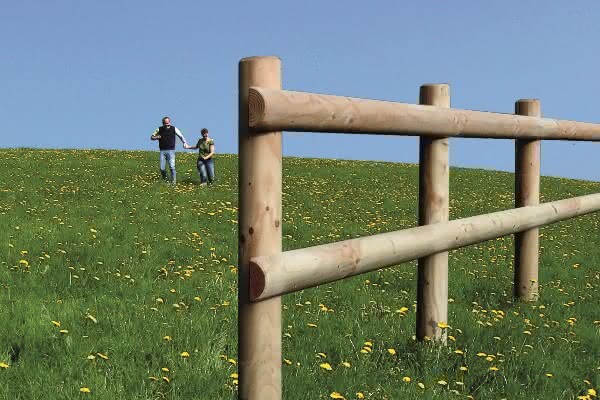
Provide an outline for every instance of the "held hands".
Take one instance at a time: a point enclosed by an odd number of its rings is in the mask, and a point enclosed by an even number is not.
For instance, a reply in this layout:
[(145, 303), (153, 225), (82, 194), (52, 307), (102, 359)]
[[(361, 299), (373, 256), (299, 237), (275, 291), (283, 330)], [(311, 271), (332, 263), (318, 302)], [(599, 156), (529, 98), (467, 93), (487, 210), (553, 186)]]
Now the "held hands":
[(151, 140), (157, 140), (161, 139), (161, 136), (157, 134), (153, 134), (151, 137)]

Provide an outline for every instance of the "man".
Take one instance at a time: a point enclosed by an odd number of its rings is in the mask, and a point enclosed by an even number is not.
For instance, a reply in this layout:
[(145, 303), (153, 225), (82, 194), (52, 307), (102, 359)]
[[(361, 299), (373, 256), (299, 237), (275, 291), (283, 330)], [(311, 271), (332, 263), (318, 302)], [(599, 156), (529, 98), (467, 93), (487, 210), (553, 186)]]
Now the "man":
[(176, 137), (177, 137), (183, 142), (184, 146), (187, 146), (187, 141), (179, 130), (179, 129), (171, 125), (169, 116), (162, 119), (162, 126), (156, 129), (152, 135), (151, 140), (159, 140), (160, 158), (160, 167), (161, 175), (164, 180), (167, 180), (166, 163), (168, 163), (171, 174), (171, 179), (172, 185), (176, 183), (175, 153)]

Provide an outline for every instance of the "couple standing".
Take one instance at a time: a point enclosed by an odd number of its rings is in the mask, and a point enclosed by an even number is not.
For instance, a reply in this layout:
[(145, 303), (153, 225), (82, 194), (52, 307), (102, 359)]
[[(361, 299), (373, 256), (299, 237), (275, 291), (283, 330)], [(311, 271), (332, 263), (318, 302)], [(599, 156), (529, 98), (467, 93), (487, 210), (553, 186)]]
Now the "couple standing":
[(215, 151), (214, 139), (208, 137), (208, 131), (205, 127), (201, 131), (201, 137), (195, 146), (190, 146), (179, 129), (171, 125), (169, 116), (162, 119), (162, 126), (156, 129), (152, 135), (150, 140), (158, 140), (160, 152), (160, 170), (163, 179), (167, 180), (166, 164), (168, 163), (171, 174), (171, 183), (176, 184), (175, 152), (176, 136), (181, 140), (185, 149), (199, 149), (199, 157), (197, 161), (197, 167), (200, 177), (202, 187), (208, 183), (213, 183), (215, 177), (213, 156)]

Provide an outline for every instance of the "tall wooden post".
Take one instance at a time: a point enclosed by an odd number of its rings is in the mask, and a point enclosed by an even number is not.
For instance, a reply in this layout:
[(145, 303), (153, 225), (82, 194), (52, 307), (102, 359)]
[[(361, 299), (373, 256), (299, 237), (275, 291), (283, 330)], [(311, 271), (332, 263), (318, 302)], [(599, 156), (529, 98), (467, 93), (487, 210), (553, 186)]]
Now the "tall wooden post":
[[(418, 260), (417, 307), (417, 328), (416, 335), (418, 340), (422, 340), (426, 337), (445, 343), (447, 335), (446, 330), (439, 327), (438, 322), (448, 323), (448, 252), (442, 252)], [(448, 138), (436, 139), (420, 137), (419, 172), (419, 225), (424, 225), (448, 221), (449, 215), (449, 159)], [(420, 104), (446, 108), (450, 108), (450, 90), (448, 84), (428, 84), (420, 87)]]
[[(513, 291), (515, 297), (525, 301), (536, 301), (538, 297), (539, 228), (529, 230), (515, 234), (514, 286)], [(540, 180), (541, 140), (535, 140), (517, 139), (515, 143), (515, 207), (520, 207), (539, 204)], [(541, 106), (539, 100), (531, 99), (522, 99), (515, 102), (515, 114), (529, 116), (541, 117)]]
[(247, 400), (281, 400), (281, 367), (282, 363), (281, 342), (281, 300), (279, 296), (259, 303), (250, 303), (249, 298), (249, 261), (252, 256), (271, 255), (282, 251), (282, 137), (281, 132), (254, 133), (250, 132), (248, 122), (248, 88), (254, 86), (281, 89), (281, 60), (276, 57), (252, 57), (242, 59), (239, 64), (239, 238), (238, 277), (239, 281), (238, 312), (239, 399)]

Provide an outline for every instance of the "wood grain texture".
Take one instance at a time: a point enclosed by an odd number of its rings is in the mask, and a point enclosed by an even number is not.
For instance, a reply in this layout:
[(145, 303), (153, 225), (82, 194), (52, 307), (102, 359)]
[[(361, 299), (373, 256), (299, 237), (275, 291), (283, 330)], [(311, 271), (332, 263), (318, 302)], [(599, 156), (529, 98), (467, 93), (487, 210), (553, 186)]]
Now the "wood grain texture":
[(271, 89), (260, 87), (252, 87), (249, 93), (250, 101), (250, 126), (255, 132), (277, 130), (315, 132), (365, 133), (378, 134), (441, 137), (455, 137), (521, 139), (570, 140), (583, 141), (600, 141), (600, 124), (541, 118), (508, 114), (442, 108), (431, 106), (389, 102), (319, 94)]

